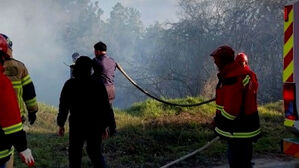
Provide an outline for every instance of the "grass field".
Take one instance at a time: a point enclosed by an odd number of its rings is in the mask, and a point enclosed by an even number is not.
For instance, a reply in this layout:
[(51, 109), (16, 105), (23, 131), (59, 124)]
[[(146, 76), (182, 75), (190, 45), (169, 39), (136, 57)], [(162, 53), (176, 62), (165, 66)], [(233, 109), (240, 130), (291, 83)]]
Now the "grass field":
[[(188, 153), (202, 146), (215, 137), (214, 133), (210, 128), (209, 124), (214, 114), (215, 108), (213, 103), (199, 107), (185, 108), (164, 105), (153, 100), (147, 100), (147, 101), (134, 104), (129, 108), (125, 110), (121, 110), (115, 109), (115, 113), (117, 125), (117, 135), (105, 141), (103, 145), (104, 149), (104, 155), (109, 166), (113, 168), (122, 168), (159, 167)], [(40, 109), (36, 123), (32, 126), (29, 126), (28, 137), (29, 146), (32, 150), (36, 161), (36, 167), (41, 168), (64, 168), (68, 167), (68, 156), (67, 152), (68, 144), (68, 136), (60, 137), (56, 135), (57, 129), (56, 122), (57, 108), (49, 106), (44, 104), (40, 104)], [(267, 104), (259, 107), (263, 136), (254, 146), (254, 156), (261, 156), (280, 153), (280, 140), (285, 137), (294, 137), (283, 128), (282, 102)], [(207, 149), (200, 153), (172, 167), (211, 167), (223, 162), (225, 159), (226, 146), (224, 141), (217, 141)], [(202, 98), (188, 98), (184, 99), (168, 100), (177, 103), (193, 103), (202, 101)], [(82, 167), (92, 167), (86, 153), (84, 153)], [(25, 167), (20, 161), (16, 153), (15, 167), (20, 168)]]

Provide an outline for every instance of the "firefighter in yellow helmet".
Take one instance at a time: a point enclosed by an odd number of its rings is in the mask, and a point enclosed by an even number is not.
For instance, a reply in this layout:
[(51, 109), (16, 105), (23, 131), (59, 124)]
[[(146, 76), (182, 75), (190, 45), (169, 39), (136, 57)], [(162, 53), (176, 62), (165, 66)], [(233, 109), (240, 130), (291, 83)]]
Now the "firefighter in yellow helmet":
[(36, 113), (38, 110), (38, 105), (37, 103), (35, 90), (34, 86), (27, 69), (25, 65), (20, 61), (17, 60), (13, 58), (12, 51), (12, 41), (4, 34), (0, 34), (1, 36), (5, 38), (8, 45), (8, 48), (6, 53), (9, 57), (6, 58), (4, 62), (3, 66), (5, 70), (4, 74), (10, 79), (13, 85), (13, 87), (17, 96), (17, 98), (21, 114), (22, 120), (24, 123), (26, 119), (26, 111), (28, 111), (28, 120), (32, 126), (36, 119)]
[(0, 96), (0, 168), (13, 168), (13, 157), (14, 149), (16, 149), (24, 163), (30, 167), (34, 165), (34, 159), (31, 153), (31, 150), (27, 147), (27, 143), (26, 134), (23, 130), (23, 125), (21, 121), (21, 117), (16, 97), (14, 93), (14, 90), (10, 81), (3, 73), (4, 69), (3, 66), (4, 60), (8, 57), (7, 52), (8, 47), (6, 41), (4, 37), (0, 36)]

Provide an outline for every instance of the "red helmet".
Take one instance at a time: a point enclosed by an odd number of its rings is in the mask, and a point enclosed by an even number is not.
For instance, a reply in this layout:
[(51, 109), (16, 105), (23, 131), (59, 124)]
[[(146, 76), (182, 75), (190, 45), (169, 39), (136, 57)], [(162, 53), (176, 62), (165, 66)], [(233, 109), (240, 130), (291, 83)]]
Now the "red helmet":
[(223, 68), (226, 64), (230, 64), (230, 63), (234, 62), (234, 51), (230, 46), (224, 45), (219, 47), (210, 54), (214, 59), (214, 63), (216, 64), (219, 69), (219, 70)]
[(230, 60), (234, 60), (234, 51), (230, 46), (224, 45), (219, 47), (211, 53), (210, 56), (214, 56), (212, 57), (219, 56), (223, 58), (223, 59)]
[(8, 47), (6, 39), (2, 36), (0, 34), (0, 51), (1, 51), (6, 54), (3, 55), (8, 57), (7, 53), (8, 49)]
[(245, 62), (247, 65), (248, 63), (248, 58), (246, 54), (244, 53), (238, 53), (235, 59), (236, 62), (242, 64)]

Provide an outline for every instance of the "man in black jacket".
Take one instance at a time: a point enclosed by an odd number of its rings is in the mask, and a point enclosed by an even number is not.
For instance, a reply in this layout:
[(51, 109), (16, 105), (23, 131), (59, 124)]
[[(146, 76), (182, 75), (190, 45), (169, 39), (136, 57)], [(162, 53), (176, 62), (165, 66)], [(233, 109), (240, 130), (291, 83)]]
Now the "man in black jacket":
[(93, 80), (91, 77), (92, 62), (90, 58), (86, 56), (81, 56), (76, 62), (74, 68), (74, 78), (67, 80), (63, 88), (60, 96), (59, 113), (56, 120), (59, 127), (59, 135), (64, 135), (64, 126), (69, 112), (70, 112), (69, 123), (70, 128), (69, 135), (69, 160), (70, 168), (77, 168), (81, 167), (82, 148), (85, 140), (87, 144), (86, 150), (95, 168), (107, 167), (101, 152), (101, 147), (102, 137), (107, 135), (106, 129), (108, 126), (112, 135), (115, 131), (115, 121), (113, 113), (109, 103), (107, 93), (104, 84), (97, 80)]

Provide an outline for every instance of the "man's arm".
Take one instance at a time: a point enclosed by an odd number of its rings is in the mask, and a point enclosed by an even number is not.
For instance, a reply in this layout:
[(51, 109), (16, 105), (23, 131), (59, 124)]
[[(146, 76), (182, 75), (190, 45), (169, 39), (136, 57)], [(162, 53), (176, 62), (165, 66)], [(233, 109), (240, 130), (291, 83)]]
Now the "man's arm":
[(57, 125), (62, 128), (63, 127), (64, 127), (65, 122), (66, 122), (70, 107), (70, 96), (69, 85), (69, 81), (67, 81), (64, 85), (62, 91), (61, 91), (59, 107), (59, 112), (57, 118)]

